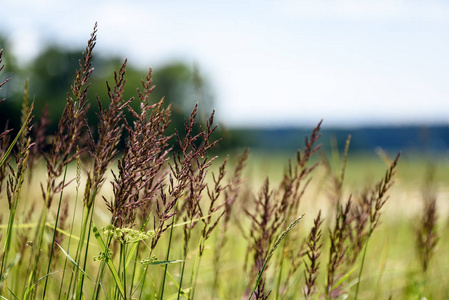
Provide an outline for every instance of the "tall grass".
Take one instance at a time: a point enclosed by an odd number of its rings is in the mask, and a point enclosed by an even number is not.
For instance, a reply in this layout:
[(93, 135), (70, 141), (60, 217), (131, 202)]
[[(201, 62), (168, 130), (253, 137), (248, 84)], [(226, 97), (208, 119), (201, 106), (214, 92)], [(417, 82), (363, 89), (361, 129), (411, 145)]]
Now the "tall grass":
[[(0, 197), (9, 204), (2, 212), (1, 243), (0, 296), (4, 299), (215, 299), (299, 299), (367, 298), (372, 289), (366, 282), (380, 270), (375, 269), (377, 255), (369, 255), (374, 249), (377, 230), (399, 162), (399, 155), (389, 163), (385, 176), (362, 192), (346, 193), (344, 182), (349, 146), (348, 138), (340, 169), (336, 173), (326, 159), (318, 158), (321, 121), (312, 131), (294, 160), (290, 161), (279, 184), (268, 176), (257, 189), (244, 179), (249, 153), (246, 149), (239, 158), (217, 156), (213, 149), (220, 140), (215, 139), (214, 111), (204, 125), (197, 127), (197, 104), (182, 128), (177, 128), (174, 134), (168, 134), (167, 129), (171, 121), (171, 107), (159, 99), (152, 100), (152, 69), (148, 73), (134, 99), (123, 99), (123, 92), (126, 86), (126, 60), (114, 76), (114, 82), (106, 84), (110, 104), (104, 108), (101, 99), (96, 100), (99, 110), (96, 126), (85, 117), (89, 106), (89, 82), (93, 69), (91, 65), (98, 30), (96, 24), (81, 58), (56, 131), (46, 140), (48, 118), (45, 112), (38, 123), (33, 124), (33, 104), (29, 104), (26, 84), (22, 113), (22, 127), (13, 139), (11, 129), (6, 128), (0, 135)], [(431, 279), (430, 262), (437, 248), (436, 199), (430, 178), (424, 192), (424, 213), (416, 229), (416, 247), (426, 285)], [(328, 193), (330, 202), (314, 215), (305, 211), (312, 186)], [(315, 172), (323, 166), (328, 170), (325, 182), (332, 183), (327, 187)], [(404, 289), (400, 294), (391, 286), (387, 293), (405, 299), (411, 294)], [(432, 294), (431, 289), (422, 289), (419, 295)], [(129, 103), (138, 101), (139, 110), (133, 109)], [(125, 114), (130, 114), (132, 122), (125, 118)], [(373, 291), (378, 295), (385, 289)], [(0, 87), (9, 81), (2, 80)], [(47, 176), (40, 176), (44, 169)]]

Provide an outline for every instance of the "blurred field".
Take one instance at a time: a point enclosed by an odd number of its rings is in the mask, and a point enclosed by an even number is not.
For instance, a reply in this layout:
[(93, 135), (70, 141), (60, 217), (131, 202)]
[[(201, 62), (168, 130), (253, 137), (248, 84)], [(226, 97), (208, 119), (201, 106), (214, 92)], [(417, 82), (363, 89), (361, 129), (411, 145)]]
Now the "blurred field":
[[(391, 296), (395, 299), (411, 299), (423, 294), (428, 295), (430, 299), (443, 299), (448, 297), (449, 290), (444, 283), (449, 281), (449, 240), (448, 229), (449, 159), (444, 156), (438, 158), (414, 155), (403, 155), (400, 161), (395, 183), (389, 194), (390, 198), (382, 211), (381, 225), (370, 240), (364, 273), (362, 277), (360, 299), (386, 299)], [(435, 166), (435, 184), (438, 200), (438, 231), (440, 239), (430, 265), (426, 283), (421, 273), (416, 250), (415, 226), (422, 209), (422, 190), (426, 173), (431, 165)], [(240, 224), (236, 223), (230, 226), (229, 240), (226, 246), (220, 271), (220, 289), (217, 295), (220, 299), (238, 299), (245, 288), (246, 274), (242, 272), (247, 242), (241, 232), (248, 225), (246, 220)], [(248, 165), (244, 173), (245, 181), (245, 190), (236, 205), (241, 208), (248, 205), (246, 194), (257, 194), (264, 180), (268, 176), (273, 187), (279, 183), (290, 159), (295, 159), (295, 154), (254, 152), (250, 154)], [(306, 214), (297, 229), (306, 236), (319, 209), (323, 210), (325, 219), (323, 230), (324, 241), (328, 238), (328, 228), (334, 221), (325, 217), (333, 212), (328, 195), (331, 189), (327, 169), (321, 164), (313, 173), (311, 183), (302, 199), (299, 211)], [(343, 199), (360, 194), (365, 188), (381, 179), (388, 166), (378, 154), (356, 154), (349, 156), (346, 168)], [(207, 299), (211, 292), (213, 268), (213, 258), (217, 236), (214, 235), (205, 252), (198, 281), (197, 293), (198, 299)], [(39, 182), (46, 177), (45, 170), (42, 166), (35, 171), (31, 185), (26, 185), (24, 191), (25, 198), (19, 203), (19, 215), (24, 214), (34, 200), (38, 204), (34, 214), (38, 215), (41, 202)], [(95, 214), (97, 226), (106, 226), (110, 221), (110, 216), (102, 200), (97, 203)], [(74, 204), (75, 184), (73, 183), (64, 190), (64, 198), (68, 198), (72, 210)], [(334, 173), (340, 174), (340, 158), (334, 156), (330, 161)], [(112, 198), (112, 190), (108, 181), (101, 190), (101, 195), (108, 199)], [(346, 288), (351, 292), (355, 283), (355, 272), (347, 280)], [(298, 289), (303, 285), (303, 271), (297, 273), (296, 285)], [(325, 245), (321, 259), (322, 268), (326, 268), (327, 258)], [(277, 267), (272, 267), (267, 273), (274, 281)], [(75, 220), (81, 220), (82, 203), (78, 201), (79, 206)], [(221, 154), (212, 169), (213, 173), (225, 156)], [(95, 256), (99, 250), (93, 242), (90, 256)], [(75, 168), (69, 169), (68, 179), (75, 178)], [(317, 285), (324, 286), (325, 278), (320, 274)], [(174, 231), (175, 238), (182, 238), (181, 231)], [(7, 202), (2, 201), (2, 212), (7, 208)], [(161, 249), (165, 248), (167, 239), (161, 241)], [(54, 221), (55, 210), (50, 215), (50, 222)], [(176, 289), (170, 285), (166, 288), (174, 293)], [(231, 155), (230, 171), (234, 162)], [(178, 257), (179, 253), (175, 251), (173, 257)], [(194, 251), (190, 255), (193, 260)], [(172, 271), (176, 274), (176, 266)], [(299, 290), (296, 295), (303, 294)]]
[[(448, 233), (449, 225), (449, 157), (445, 155), (435, 155), (403, 154), (399, 163), (394, 185), (390, 191), (390, 198), (382, 210), (381, 225), (373, 235), (368, 248), (366, 271), (362, 279), (360, 299), (398, 299), (417, 299), (425, 294), (428, 299), (448, 299), (449, 291), (444, 283), (449, 281), (449, 237)], [(430, 169), (434, 169), (434, 185), (437, 195), (438, 234), (440, 238), (430, 265), (427, 279), (423, 279), (416, 249), (416, 232), (418, 220), (422, 218), (423, 204), (423, 190), (426, 176)], [(373, 185), (383, 177), (387, 168), (387, 161), (376, 153), (368, 154), (350, 154), (347, 161), (344, 186), (344, 200), (351, 194), (356, 197), (366, 188)], [(330, 186), (327, 170), (321, 164), (313, 173), (311, 184), (301, 202), (300, 211), (306, 213), (299, 229), (306, 234), (310, 229), (313, 219), (319, 210), (329, 211), (331, 204), (329, 198)], [(278, 184), (287, 166), (287, 160), (295, 158), (294, 154), (257, 152), (251, 154), (246, 175), (255, 194), (267, 175), (273, 184)], [(330, 159), (334, 172), (339, 174), (341, 166), (341, 157), (335, 156)], [(326, 250), (321, 259), (322, 268), (326, 268)], [(334, 220), (325, 219), (324, 226), (331, 226)], [(318, 284), (324, 285), (325, 278), (320, 275)], [(323, 228), (325, 239), (328, 238), (328, 230)], [(355, 284), (354, 280), (350, 284)]]
[[(401, 154), (396, 176), (389, 205), (396, 205), (400, 210), (400, 215), (405, 217), (416, 212), (420, 203), (422, 190), (426, 176), (430, 168), (434, 169), (435, 185), (439, 196), (439, 212), (443, 215), (448, 215), (448, 201), (444, 200), (449, 192), (449, 156), (440, 154), (436, 156), (413, 154)], [(349, 154), (346, 166), (344, 188), (347, 193), (360, 193), (364, 189), (380, 180), (385, 174), (388, 162), (376, 153), (366, 154)], [(295, 153), (273, 153), (256, 152), (250, 154), (249, 163), (246, 176), (254, 186), (260, 185), (268, 175), (272, 183), (279, 183), (288, 165), (288, 160), (295, 160)], [(321, 202), (326, 200), (326, 170), (321, 163), (315, 171), (312, 180), (316, 190), (314, 195), (310, 195), (312, 199), (319, 196)], [(341, 158), (337, 157), (328, 159), (335, 173), (339, 174), (341, 170)], [(403, 201), (407, 201), (408, 207), (404, 211)], [(309, 192), (314, 191), (312, 187)]]

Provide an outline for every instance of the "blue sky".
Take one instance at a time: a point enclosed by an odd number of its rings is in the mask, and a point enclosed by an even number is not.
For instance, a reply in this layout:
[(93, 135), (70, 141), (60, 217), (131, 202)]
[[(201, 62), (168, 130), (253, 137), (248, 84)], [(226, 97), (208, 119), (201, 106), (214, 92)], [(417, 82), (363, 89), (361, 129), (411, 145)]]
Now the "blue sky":
[(48, 40), (72, 47), (84, 47), (96, 20), (99, 25), (97, 52), (117, 54), (128, 58), (130, 63), (144, 67), (158, 66), (172, 59), (180, 59), (197, 64), (213, 85), (217, 96), (217, 114), (221, 122), (231, 126), (315, 125), (322, 118), (326, 126), (355, 126), (377, 124), (411, 124), (448, 123), (449, 116), (449, 1), (354, 0), (202, 1), (121, 1), (5, 0), (2, 4), (1, 31), (8, 33), (13, 43), (13, 51), (25, 60), (34, 56)]

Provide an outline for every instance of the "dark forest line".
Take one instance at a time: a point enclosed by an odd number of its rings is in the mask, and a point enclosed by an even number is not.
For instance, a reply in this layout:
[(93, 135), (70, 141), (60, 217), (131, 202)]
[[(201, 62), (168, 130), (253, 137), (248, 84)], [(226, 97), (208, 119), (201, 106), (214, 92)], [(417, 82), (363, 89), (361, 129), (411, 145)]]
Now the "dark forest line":
[[(336, 146), (341, 150), (344, 148), (347, 137), (351, 134), (351, 144), (350, 149), (354, 152), (373, 152), (379, 148), (392, 153), (400, 151), (423, 153), (421, 152), (443, 154), (449, 150), (449, 125), (434, 125), (430, 126), (420, 125), (410, 125), (408, 126), (374, 126), (354, 128), (327, 128), (323, 125), (321, 141), (325, 150), (330, 150)], [(310, 134), (311, 130), (306, 128), (278, 127), (279, 128), (249, 129), (234, 129), (229, 132), (235, 146), (246, 147), (253, 149), (265, 151), (293, 151), (304, 144), (304, 135)]]

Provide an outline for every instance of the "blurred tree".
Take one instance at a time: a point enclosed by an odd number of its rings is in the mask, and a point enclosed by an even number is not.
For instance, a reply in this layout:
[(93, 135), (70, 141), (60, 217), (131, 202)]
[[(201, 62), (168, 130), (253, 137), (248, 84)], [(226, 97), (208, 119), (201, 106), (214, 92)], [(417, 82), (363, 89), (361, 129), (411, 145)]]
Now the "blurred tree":
[(28, 69), (28, 75), (30, 82), (30, 96), (34, 97), (35, 105), (35, 115), (40, 116), (44, 105), (48, 102), (49, 110), (49, 114), (51, 119), (59, 117), (65, 105), (67, 94), (70, 90), (70, 86), (74, 83), (75, 71), (79, 66), (78, 61), (80, 57), (80, 52), (63, 49), (57, 46), (50, 46), (37, 56)]
[(190, 67), (186, 64), (182, 62), (174, 62), (154, 69), (154, 74), (153, 81), (156, 87), (152, 95), (153, 99), (158, 100), (164, 97), (166, 105), (171, 104), (172, 108), (172, 122), (168, 130), (171, 134), (176, 128), (182, 135), (184, 128), (184, 120), (189, 117), (196, 103), (198, 103), (197, 130), (199, 130), (199, 124), (204, 124), (212, 112), (214, 103), (213, 93), (209, 83), (199, 72), (198, 68), (195, 66)]
[(7, 121), (9, 121), (9, 128), (18, 128), (20, 121), (20, 114), (21, 102), (11, 100), (17, 97), (19, 86), (20, 86), (23, 96), (23, 90), (25, 81), (18, 80), (15, 76), (21, 77), (20, 74), (20, 70), (14, 57), (9, 50), (12, 48), (9, 42), (5, 36), (0, 35), (0, 49), (3, 49), (1, 65), (5, 65), (0, 74), (0, 82), (8, 78), (11, 80), (8, 83), (2, 86), (0, 90), (0, 99), (6, 98), (6, 101), (1, 104), (0, 109), (0, 131), (4, 128)]
[[(48, 131), (53, 132), (65, 105), (67, 94), (71, 95), (70, 87), (75, 79), (75, 70), (79, 68), (79, 62), (82, 50), (69, 50), (52, 44), (46, 48), (32, 61), (26, 66), (18, 66), (12, 56), (4, 56), (5, 69), (0, 76), (14, 78), (2, 92), (3, 97), (7, 97), (9, 101), (2, 104), (0, 111), (0, 129), (9, 118), (14, 127), (18, 126), (23, 89), (26, 78), (30, 80), (29, 96), (35, 103), (35, 115), (38, 120), (46, 104), (48, 104), (51, 126)], [(199, 102), (198, 123), (205, 123), (212, 110), (214, 99), (212, 90), (208, 81), (201, 75), (196, 66), (191, 66), (179, 61), (156, 67), (153, 71), (153, 82), (156, 86), (151, 96), (154, 103), (165, 97), (165, 105), (172, 104), (172, 123), (168, 131), (174, 132), (175, 128), (183, 132), (185, 118), (189, 116), (196, 102)], [(122, 59), (115, 57), (94, 56), (93, 65), (94, 69), (91, 86), (89, 87), (88, 96), (90, 100), (90, 108), (87, 117), (90, 124), (96, 124), (96, 112), (98, 111), (97, 98), (106, 106), (109, 102), (106, 85), (107, 80), (112, 87), (114, 83), (114, 71), (118, 70), (123, 63)], [(137, 97), (136, 89), (141, 87), (141, 81), (146, 77), (147, 69), (140, 69), (128, 64), (125, 77), (127, 81), (124, 94), (125, 98)], [(136, 110), (139, 105), (138, 101), (134, 101), (132, 105)], [(1, 45), (7, 46), (5, 39), (0, 39)]]
[(166, 101), (172, 105), (175, 112), (188, 116), (193, 108), (196, 102), (198, 102), (201, 113), (201, 118), (204, 118), (211, 113), (214, 102), (214, 98), (209, 84), (201, 74), (196, 66), (190, 67), (182, 62), (176, 62), (154, 69), (154, 81), (156, 88), (152, 94), (157, 98), (165, 97)]

